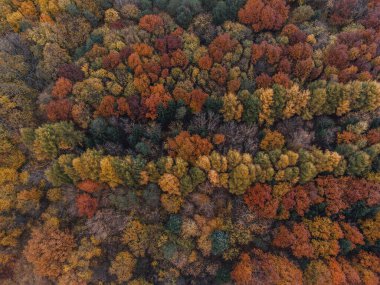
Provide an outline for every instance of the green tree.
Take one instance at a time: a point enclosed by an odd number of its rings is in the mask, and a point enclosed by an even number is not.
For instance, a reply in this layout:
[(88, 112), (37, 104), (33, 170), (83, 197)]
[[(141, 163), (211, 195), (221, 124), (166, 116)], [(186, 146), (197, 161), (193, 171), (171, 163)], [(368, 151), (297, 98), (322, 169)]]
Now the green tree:
[(348, 173), (352, 175), (361, 176), (370, 170), (371, 162), (370, 156), (365, 152), (363, 151), (358, 151), (353, 154), (353, 155), (349, 157), (348, 162), (348, 170), (347, 168)]
[(83, 134), (79, 131), (75, 130), (74, 126), (72, 122), (64, 122), (60, 122), (52, 124), (46, 124), (34, 130), (34, 139), (32, 149), (35, 155), (38, 160), (44, 160), (57, 158), (60, 151), (65, 150), (74, 150), (74, 148), (82, 144), (84, 138)]

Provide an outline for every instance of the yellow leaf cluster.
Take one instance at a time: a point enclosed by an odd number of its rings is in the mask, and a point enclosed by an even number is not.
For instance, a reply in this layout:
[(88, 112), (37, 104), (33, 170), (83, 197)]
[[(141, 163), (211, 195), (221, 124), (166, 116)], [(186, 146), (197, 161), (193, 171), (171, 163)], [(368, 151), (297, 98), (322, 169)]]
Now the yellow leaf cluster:
[(272, 112), (271, 107), (273, 104), (273, 90), (271, 89), (260, 89), (256, 91), (261, 102), (261, 109), (259, 115), (259, 122), (262, 123), (266, 123), (269, 125), (273, 124), (273, 118), (271, 114)]
[(243, 111), (243, 106), (239, 101), (236, 95), (232, 93), (227, 93), (223, 98), (223, 106), (221, 110), (219, 111), (223, 114), (224, 120), (224, 121), (228, 121), (235, 120), (240, 121)]
[(310, 97), (310, 91), (308, 90), (300, 90), (299, 86), (295, 83), (291, 88), (287, 90), (286, 99), (287, 100), (286, 105), (283, 111), (283, 115), (285, 118), (289, 118), (297, 114), (297, 115), (301, 115), (302, 112), (306, 107)]
[(175, 195), (180, 195), (180, 184), (178, 178), (172, 174), (166, 173), (162, 175), (158, 182), (159, 185), (161, 189), (165, 192)]

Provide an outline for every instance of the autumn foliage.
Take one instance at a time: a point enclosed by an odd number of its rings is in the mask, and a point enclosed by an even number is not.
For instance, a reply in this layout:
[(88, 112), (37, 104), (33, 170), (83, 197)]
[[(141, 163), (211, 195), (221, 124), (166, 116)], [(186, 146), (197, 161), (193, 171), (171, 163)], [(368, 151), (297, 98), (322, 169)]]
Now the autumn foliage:
[(69, 256), (74, 247), (74, 240), (73, 236), (56, 228), (44, 227), (40, 228), (34, 228), (30, 239), (24, 251), (24, 254), (27, 260), (32, 263), (37, 274), (41, 276), (54, 277), (58, 277), (63, 271), (63, 265)]
[(236, 284), (271, 284), (302, 284), (302, 271), (293, 263), (286, 258), (258, 250), (254, 250), (252, 259), (247, 253), (243, 253), (241, 257), (241, 261), (236, 265), (231, 275)]
[(60, 99), (65, 97), (66, 96), (71, 92), (73, 86), (71, 81), (70, 80), (63, 77), (60, 77), (56, 82), (52, 90), (52, 96)]
[(76, 203), (78, 210), (79, 216), (87, 216), (87, 218), (89, 218), (93, 217), (96, 212), (98, 205), (96, 198), (92, 198), (90, 195), (86, 194), (80, 194), (76, 199)]
[(287, 19), (288, 18), (289, 8), (284, 0), (248, 0), (244, 7), (239, 10), (238, 16), (240, 22), (244, 24), (251, 25), (252, 29), (256, 32), (264, 30), (279, 30)]
[(380, 232), (380, 0), (227, 0), (146, 0), (142, 1), (78, 0), (4, 0), (0, 5), (0, 284), (46, 284), (69, 285), (106, 284), (150, 285), (154, 284), (287, 285), (380, 285), (379, 254)]
[(205, 155), (209, 154), (213, 147), (209, 140), (202, 138), (198, 135), (192, 135), (188, 132), (182, 132), (174, 138), (169, 138), (167, 143), (168, 149), (169, 154), (174, 157), (180, 157), (185, 160), (193, 162), (201, 155)]
[(272, 189), (270, 186), (263, 184), (257, 184), (254, 186), (249, 188), (244, 196), (244, 200), (248, 207), (253, 211), (259, 216), (265, 218), (273, 218), (276, 216), (276, 212), (278, 207), (278, 201), (272, 197)]
[(153, 33), (158, 31), (163, 28), (164, 23), (162, 18), (160, 16), (156, 15), (144, 15), (140, 20), (139, 25), (140, 27), (148, 32)]

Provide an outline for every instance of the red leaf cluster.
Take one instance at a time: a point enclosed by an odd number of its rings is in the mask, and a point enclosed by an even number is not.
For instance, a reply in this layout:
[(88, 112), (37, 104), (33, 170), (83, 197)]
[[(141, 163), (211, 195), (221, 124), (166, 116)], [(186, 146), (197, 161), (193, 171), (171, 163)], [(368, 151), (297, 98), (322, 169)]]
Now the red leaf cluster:
[(250, 25), (255, 32), (259, 32), (263, 30), (279, 30), (283, 25), (288, 18), (289, 8), (286, 4), (286, 0), (248, 0), (246, 4), (239, 10), (238, 15), (239, 21), (244, 24)]
[(87, 216), (87, 218), (92, 218), (96, 212), (98, 206), (98, 202), (96, 198), (92, 198), (90, 195), (86, 194), (79, 194), (76, 199), (76, 203), (78, 211), (79, 216)]

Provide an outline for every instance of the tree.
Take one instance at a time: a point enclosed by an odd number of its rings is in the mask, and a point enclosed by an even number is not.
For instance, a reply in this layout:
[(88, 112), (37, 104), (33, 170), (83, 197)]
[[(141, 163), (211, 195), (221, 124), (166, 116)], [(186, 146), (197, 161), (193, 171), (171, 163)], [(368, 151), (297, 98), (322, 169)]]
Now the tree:
[(116, 275), (118, 280), (120, 283), (129, 281), (132, 278), (135, 267), (137, 262), (133, 255), (126, 251), (123, 251), (118, 253), (115, 258), (112, 262), (110, 267), (109, 270), (110, 273)]
[(16, 207), (20, 212), (24, 214), (29, 213), (33, 213), (33, 211), (38, 211), (40, 207), (40, 201), (42, 194), (38, 189), (34, 188), (33, 188), (29, 190), (24, 190), (20, 191), (17, 195), (17, 200)]
[(190, 103), (189, 105), (193, 112), (197, 113), (201, 112), (202, 108), (208, 97), (208, 95), (200, 89), (194, 89), (190, 94)]
[(173, 95), (174, 97), (177, 101), (181, 100), (192, 109), (193, 112), (197, 113), (201, 112), (202, 108), (208, 97), (208, 95), (200, 89), (191, 89), (193, 88), (187, 85), (193, 84), (187, 81), (182, 84), (177, 84), (177, 85), (173, 91)]
[(137, 257), (143, 257), (145, 256), (145, 252), (148, 246), (149, 236), (147, 227), (139, 221), (137, 220), (133, 220), (128, 223), (124, 231), (122, 242), (127, 245), (133, 254)]
[(73, 84), (72, 83), (69, 79), (62, 77), (60, 77), (56, 82), (52, 90), (52, 96), (56, 98), (60, 98), (61, 99), (65, 97), (71, 92)]
[(247, 285), (252, 283), (254, 278), (253, 276), (254, 270), (252, 266), (252, 261), (248, 253), (244, 253), (242, 254), (241, 254), (239, 263), (236, 264), (231, 274), (232, 279), (239, 285)]
[(304, 91), (299, 90), (299, 86), (297, 85), (293, 85), (288, 91), (287, 89), (286, 99), (286, 103), (285, 107), (283, 111), (283, 115), (285, 118), (289, 118), (296, 114), (300, 116), (303, 111), (303, 110), (307, 105), (310, 96), (310, 92), (308, 90)]
[(80, 182), (76, 184), (76, 187), (80, 190), (89, 193), (94, 193), (98, 192), (103, 189), (103, 185), (94, 181), (90, 180), (91, 179), (87, 179), (85, 180)]
[(87, 128), (89, 123), (90, 117), (90, 113), (89, 106), (88, 106), (83, 102), (81, 102), (81, 103), (73, 105), (71, 111), (71, 116), (73, 120), (79, 127), (83, 128)]
[(179, 212), (182, 204), (183, 204), (184, 201), (182, 197), (178, 195), (164, 194), (162, 194), (160, 200), (162, 205), (164, 209), (170, 213), (174, 214)]
[(259, 216), (265, 218), (275, 218), (277, 214), (277, 210), (279, 205), (279, 201), (272, 196), (272, 188), (265, 184), (261, 184), (257, 183), (252, 187), (249, 188), (244, 196), (244, 200), (250, 210), (255, 212)]
[(271, 108), (274, 102), (273, 98), (274, 96), (273, 89), (260, 89), (255, 91), (254, 96), (258, 98), (260, 98), (259, 99), (261, 103), (260, 108), (259, 119), (259, 123), (263, 124), (264, 123), (268, 124), (269, 125), (273, 124), (274, 119), (272, 114), (272, 110)]
[(214, 80), (218, 85), (222, 86), (226, 83), (227, 77), (227, 71), (225, 67), (221, 65), (216, 65), (210, 69), (210, 78)]
[(268, 151), (277, 149), (281, 149), (284, 145), (285, 143), (285, 139), (283, 135), (280, 132), (276, 131), (267, 131), (264, 138), (263, 139), (260, 144), (260, 147), (265, 150)]
[(213, 22), (214, 20), (215, 24), (220, 25), (225, 21), (226, 21), (228, 17), (228, 12), (227, 14), (228, 8), (226, 2), (222, 1), (218, 1), (216, 5), (212, 11), (213, 17)]
[(314, 251), (310, 240), (311, 236), (309, 231), (303, 223), (298, 224), (294, 224), (291, 230), (282, 225), (278, 229), (277, 233), (276, 233), (272, 242), (274, 246), (281, 248), (290, 248), (294, 256), (298, 258), (307, 257), (305, 258), (310, 258), (314, 257)]
[(96, 110), (95, 115), (99, 116), (104, 117), (118, 116), (119, 114), (116, 109), (115, 107), (116, 103), (116, 98), (113, 96), (109, 95), (102, 97), (102, 100)]
[(167, 142), (167, 148), (170, 156), (175, 157), (180, 157), (186, 161), (195, 162), (198, 157), (202, 155), (208, 155), (211, 151), (213, 147), (209, 140), (202, 138), (198, 135), (190, 135), (190, 132), (184, 131), (178, 135), (174, 138), (169, 138)]
[(309, 208), (311, 204), (311, 200), (307, 191), (304, 186), (297, 186), (292, 188), (292, 190), (285, 194), (285, 195), (282, 201), (282, 205), (284, 209), (285, 210), (289, 211), (290, 209), (294, 209), (297, 213), (299, 215), (303, 217), (305, 213)]
[(348, 223), (341, 223), (341, 225), (340, 225), (344, 234), (344, 237), (352, 243), (352, 244), (357, 245), (364, 245), (364, 238), (362, 234), (357, 227), (353, 226)]
[(311, 6), (309, 5), (303, 5), (298, 7), (291, 12), (291, 15), (289, 21), (294, 24), (300, 24), (311, 19), (315, 14), (315, 12)]
[(107, 56), (103, 57), (102, 64), (103, 68), (104, 68), (107, 70), (111, 70), (115, 68), (119, 65), (121, 58), (120, 60), (120, 55), (119, 53), (115, 51), (111, 51)]
[(312, 241), (311, 241), (315, 254), (322, 257), (337, 256), (339, 252), (340, 248), (338, 241), (338, 239), (343, 238), (343, 233), (338, 223), (334, 222), (330, 219), (326, 217), (316, 217), (314, 220), (306, 221), (307, 225), (312, 237)]
[(209, 48), (209, 53), (212, 58), (214, 62), (221, 63), (223, 58), (226, 53), (231, 52), (232, 52), (238, 43), (237, 40), (231, 38), (230, 34), (226, 33), (218, 36), (210, 43)]
[(248, 0), (244, 6), (239, 10), (238, 15), (239, 21), (244, 24), (250, 25), (255, 32), (259, 32), (263, 30), (279, 30), (283, 25), (288, 18), (289, 8), (284, 0), (270, 0), (266, 1), (260, 0)]
[(211, 236), (212, 242), (212, 252), (214, 255), (218, 255), (221, 254), (226, 251), (229, 247), (229, 236), (227, 232), (216, 230), (218, 231), (214, 231)]
[(1, 123), (0, 125), (0, 164), (4, 167), (15, 169), (17, 169), (22, 165), (23, 165), (25, 161), (25, 157), (21, 150), (16, 145), (15, 141), (11, 136), (11, 135), (5, 128)]
[(179, 181), (177, 177), (173, 175), (168, 173), (164, 173), (159, 180), (158, 183), (161, 189), (165, 192), (170, 193), (168, 194), (180, 195), (180, 185)]
[(141, 18), (140, 17), (139, 25), (140, 27), (150, 33), (159, 34), (163, 32), (164, 24), (164, 22), (162, 18), (158, 15), (146, 15)]
[(60, 150), (71, 150), (82, 143), (83, 139), (83, 136), (81, 132), (75, 130), (73, 124), (68, 122), (60, 122), (58, 123), (50, 124), (46, 124), (41, 126), (34, 131), (34, 139), (33, 143), (32, 148), (38, 160), (43, 160), (55, 158), (58, 156)]
[(213, 64), (213, 61), (211, 57), (207, 54), (202, 56), (201, 56), (198, 61), (198, 66), (203, 70), (210, 70)]
[(101, 159), (100, 164), (100, 173), (99, 177), (102, 182), (106, 183), (113, 189), (119, 185), (123, 184), (123, 181), (121, 177), (119, 177), (117, 168), (118, 160), (117, 158), (110, 156), (106, 156)]
[(349, 24), (354, 18), (359, 17), (363, 14), (364, 14), (365, 8), (361, 6), (361, 2), (357, 0), (345, 0), (341, 1), (334, 1), (333, 4), (332, 11), (333, 11), (329, 18), (330, 22), (334, 25), (341, 26)]
[(223, 115), (225, 121), (235, 120), (240, 121), (241, 117), (243, 113), (243, 105), (239, 102), (238, 98), (235, 94), (231, 93), (227, 93), (223, 98), (223, 106), (221, 110), (220, 111)]
[(23, 252), (27, 260), (33, 264), (35, 272), (40, 276), (57, 277), (63, 272), (63, 265), (67, 260), (75, 245), (73, 236), (70, 234), (62, 231), (57, 228), (46, 226), (39, 228), (33, 228), (31, 236)]
[(302, 284), (302, 271), (293, 263), (285, 257), (278, 256), (270, 253), (265, 253), (258, 249), (254, 249), (252, 258), (251, 259), (247, 253), (243, 253), (241, 257), (241, 261), (236, 265), (231, 275), (237, 285), (256, 284)]
[(104, 90), (104, 87), (101, 80), (98, 78), (91, 78), (93, 77), (86, 79), (83, 81), (77, 82), (73, 87), (73, 94), (78, 101), (80, 101), (84, 102), (88, 104), (95, 104), (100, 102), (102, 97), (103, 96), (101, 96)]
[(371, 159), (370, 157), (366, 152), (362, 151), (358, 151), (353, 154), (349, 159), (348, 169), (348, 173), (359, 176), (368, 171), (371, 164)]
[(100, 162), (102, 153), (100, 151), (88, 149), (79, 157), (77, 157), (71, 160), (72, 165), (77, 175), (83, 180), (90, 179), (94, 181), (98, 181), (99, 180), (100, 168)]
[(374, 244), (380, 237), (379, 231), (376, 230), (380, 223), (380, 215), (378, 212), (375, 217), (372, 219), (366, 219), (362, 221), (361, 222), (360, 228), (362, 229), (364, 235), (369, 242), (370, 244)]
[(86, 194), (81, 194), (77, 196), (76, 201), (76, 205), (78, 210), (79, 216), (87, 216), (87, 218), (92, 218), (96, 212), (98, 206), (98, 202), (96, 198), (92, 198), (90, 195)]
[(143, 99), (143, 104), (146, 108), (147, 110), (145, 117), (153, 120), (157, 118), (157, 109), (160, 105), (164, 107), (167, 107), (169, 101), (172, 99), (169, 93), (167, 92), (162, 84), (158, 84), (154, 86), (150, 86), (150, 95)]
[(72, 105), (70, 101), (66, 99), (62, 99), (58, 100), (50, 101), (45, 107), (46, 114), (48, 119), (53, 122), (67, 120), (70, 118), (72, 107)]
[(89, 282), (93, 276), (93, 272), (91, 266), (95, 258), (101, 256), (102, 251), (99, 245), (100, 242), (92, 236), (89, 238), (82, 238), (78, 247), (73, 251), (68, 259), (67, 263), (64, 267), (64, 271), (63, 275), (59, 277), (58, 283), (59, 285), (70, 284), (77, 284)]

